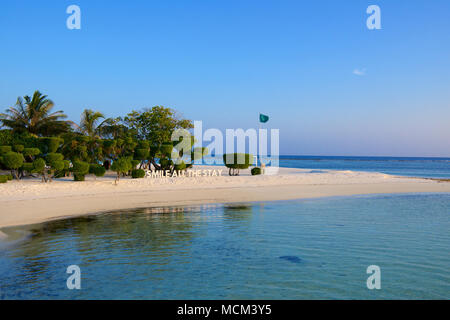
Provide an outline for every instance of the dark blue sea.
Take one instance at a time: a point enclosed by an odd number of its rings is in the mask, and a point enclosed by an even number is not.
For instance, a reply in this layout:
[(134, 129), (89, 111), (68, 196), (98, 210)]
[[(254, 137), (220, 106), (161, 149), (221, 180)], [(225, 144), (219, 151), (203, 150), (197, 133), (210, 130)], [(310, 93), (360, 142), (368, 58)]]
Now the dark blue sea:
[(324, 170), (348, 170), (357, 171), (380, 172), (387, 174), (403, 176), (418, 177), (437, 178), (450, 179), (450, 158), (421, 158), (399, 157), (357, 157), (335, 156), (291, 156), (285, 155), (280, 157), (280, 167), (298, 168)]

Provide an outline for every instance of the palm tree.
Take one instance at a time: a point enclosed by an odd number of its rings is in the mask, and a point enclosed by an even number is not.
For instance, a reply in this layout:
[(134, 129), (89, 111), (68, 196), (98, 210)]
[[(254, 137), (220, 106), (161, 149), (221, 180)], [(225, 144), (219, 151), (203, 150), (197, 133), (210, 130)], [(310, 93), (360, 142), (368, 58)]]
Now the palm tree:
[[(101, 135), (104, 125), (109, 123), (112, 119), (106, 119), (104, 115), (100, 112), (96, 112), (89, 109), (85, 109), (82, 114), (79, 129), (80, 132), (92, 138), (98, 137)], [(98, 124), (100, 119), (105, 119), (100, 124)]]
[(103, 138), (118, 139), (116, 138), (122, 137), (125, 135), (128, 130), (127, 126), (124, 125), (121, 117), (116, 117), (118, 118), (109, 118), (104, 121), (100, 131)]
[(28, 96), (18, 97), (15, 107), (11, 107), (4, 113), (0, 114), (0, 120), (3, 126), (10, 128), (15, 132), (28, 132), (37, 135), (45, 136), (56, 135), (70, 131), (72, 123), (71, 121), (61, 120), (68, 117), (61, 111), (51, 112), (55, 104), (45, 95), (42, 95), (39, 91), (35, 91), (32, 98)]

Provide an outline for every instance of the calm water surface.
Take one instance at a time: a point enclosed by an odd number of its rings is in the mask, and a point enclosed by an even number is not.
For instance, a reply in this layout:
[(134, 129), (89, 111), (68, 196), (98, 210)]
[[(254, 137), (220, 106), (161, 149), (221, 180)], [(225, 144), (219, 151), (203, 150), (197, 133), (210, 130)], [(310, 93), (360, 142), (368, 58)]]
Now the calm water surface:
[[(26, 228), (11, 228), (2, 230), (11, 237), (0, 244), (0, 298), (53, 299), (112, 299), (116, 298), (151, 299), (376, 299), (386, 298), (450, 299), (450, 194), (358, 197), (245, 204), (132, 210), (47, 223)], [(74, 264), (80, 266), (82, 275), (82, 290), (67, 290), (66, 285), (66, 267)], [(366, 286), (366, 267), (374, 264), (380, 266), (382, 289), (370, 291)]]

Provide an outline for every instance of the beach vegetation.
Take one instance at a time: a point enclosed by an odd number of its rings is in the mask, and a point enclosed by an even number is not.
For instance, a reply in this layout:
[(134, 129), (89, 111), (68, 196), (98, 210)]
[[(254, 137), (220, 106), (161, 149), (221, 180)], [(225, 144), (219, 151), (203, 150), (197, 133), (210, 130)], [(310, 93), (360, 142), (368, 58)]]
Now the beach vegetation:
[(15, 106), (11, 107), (4, 113), (0, 114), (0, 120), (4, 127), (10, 128), (14, 132), (26, 132), (41, 136), (48, 136), (57, 135), (71, 130), (72, 122), (64, 120), (68, 117), (61, 111), (53, 111), (54, 104), (46, 95), (42, 95), (39, 91), (35, 91), (32, 97), (28, 96), (20, 97), (17, 100)]
[(261, 168), (257, 167), (251, 169), (251, 173), (253, 176), (256, 175), (261, 175), (262, 171), (261, 173)]
[(145, 176), (145, 170), (141, 169), (133, 169), (132, 172), (132, 177), (133, 179), (144, 178)]
[(32, 174), (34, 170), (33, 163), (26, 162), (28, 163), (23, 163), (23, 164), (21, 168), (23, 172), (26, 172), (31, 175)]
[(89, 173), (89, 169), (90, 167), (89, 163), (81, 161), (74, 161), (72, 170), (74, 175), (74, 181), (84, 181), (85, 179), (85, 175)]
[[(174, 170), (185, 170), (192, 167), (195, 160), (201, 159), (207, 152), (206, 148), (199, 147), (194, 148), (195, 140), (190, 135), (188, 130), (193, 128), (193, 123), (172, 109), (161, 106), (132, 111), (124, 117), (108, 118), (101, 112), (89, 109), (83, 111), (79, 125), (67, 120), (63, 111), (54, 111), (54, 103), (46, 96), (37, 91), (31, 96), (19, 97), (15, 105), (0, 115), (0, 124), (4, 129), (0, 130), (0, 169), (15, 170), (14, 176), (18, 178), (27, 173), (29, 177), (40, 173), (45, 181), (50, 181), (54, 178), (67, 176), (72, 172), (79, 181), (88, 173), (100, 176), (114, 165), (114, 171), (119, 172), (117, 182), (120, 176), (133, 175), (132, 170), (142, 169), (172, 174)], [(181, 136), (178, 141), (172, 141), (173, 133), (179, 130), (185, 130), (189, 139), (184, 141)], [(18, 162), (22, 156), (22, 164), (17, 168), (8, 167), (14, 157)], [(40, 171), (34, 168), (34, 163), (43, 164), (44, 168)], [(79, 163), (87, 163), (87, 171), (80, 169)], [(9, 155), (6, 162), (4, 156), (12, 152), (14, 156)], [(90, 169), (89, 164), (98, 164)], [(187, 160), (189, 155), (192, 160)]]
[(42, 178), (42, 182), (44, 182), (46, 181), (45, 172), (46, 163), (44, 159), (41, 158), (35, 159), (32, 164), (33, 168), (32, 169), (32, 173), (35, 173), (40, 174)]
[(13, 148), (15, 152), (22, 153), (25, 147), (23, 146), (25, 145), (16, 144), (18, 145), (14, 145)]
[(115, 171), (117, 174), (116, 181), (115, 179), (115, 184), (117, 184), (120, 179), (120, 175), (124, 175), (132, 169), (132, 165), (131, 160), (129, 157), (121, 157), (116, 160), (112, 163), (111, 170)]
[(7, 153), (2, 156), (2, 162), (3, 164), (6, 168), (11, 170), (11, 173), (14, 178), (19, 180), (20, 178), (19, 174), (18, 173), (18, 169), (22, 167), (24, 160), (23, 156), (21, 153), (13, 152), (12, 151)]
[(89, 174), (93, 174), (96, 177), (101, 177), (105, 175), (106, 171), (106, 170), (104, 167), (97, 163), (93, 163), (89, 165)]
[(78, 128), (78, 131), (87, 136), (91, 138), (100, 138), (102, 130), (105, 126), (111, 122), (111, 119), (106, 119), (103, 113), (95, 111), (89, 109), (85, 109), (82, 114), (80, 124)]
[(90, 164), (89, 165), (89, 174), (94, 174), (95, 169), (98, 167), (99, 167), (101, 166), (97, 163), (92, 163)]
[(46, 157), (46, 161), (48, 165), (46, 168), (46, 181), (47, 181), (51, 182), (55, 177), (57, 172), (64, 170), (65, 164), (63, 160), (64, 160), (64, 155), (60, 153), (48, 153)]
[(7, 183), (8, 181), (9, 180), (7, 175), (0, 175), (0, 183)]
[(14, 178), (19, 180), (20, 178), (19, 172), (19, 168), (21, 168), (24, 162), (24, 159), (22, 154), (14, 152), (8, 152), (2, 156), (2, 162), (5, 167), (10, 170), (11, 170), (11, 173)]
[(2, 129), (4, 130), (0, 130), (0, 146), (11, 145), (13, 144), (13, 138), (12, 131), (7, 129)]
[(32, 161), (37, 155), (41, 154), (41, 151), (37, 148), (24, 148), (23, 152), (22, 152), (25, 158), (30, 160)]
[(106, 173), (106, 169), (102, 166), (98, 166), (93, 169), (93, 173), (95, 176), (96, 177), (103, 177), (105, 174)]
[(248, 169), (252, 162), (253, 156), (249, 154), (239, 153), (234, 153), (232, 154), (224, 154), (223, 156), (223, 160), (226, 167), (229, 168), (229, 175), (232, 176), (238, 176), (241, 169)]
[(0, 146), (0, 155), (2, 155), (12, 151), (12, 147), (10, 146)]
[(74, 181), (85, 181), (85, 176), (84, 174), (74, 173)]
[(61, 146), (64, 141), (62, 138), (58, 137), (43, 137), (39, 139), (40, 150), (45, 154), (50, 153), (56, 153)]
[(177, 171), (182, 171), (186, 169), (186, 163), (183, 161), (182, 161), (179, 163), (174, 165), (174, 170)]

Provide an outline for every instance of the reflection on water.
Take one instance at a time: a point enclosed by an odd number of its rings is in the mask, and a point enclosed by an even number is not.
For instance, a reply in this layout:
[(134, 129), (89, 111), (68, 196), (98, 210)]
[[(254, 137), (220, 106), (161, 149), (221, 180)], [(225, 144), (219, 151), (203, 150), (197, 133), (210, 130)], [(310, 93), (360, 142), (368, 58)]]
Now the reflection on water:
[[(144, 208), (57, 221), (27, 227), (3, 229), (9, 237), (0, 247), (0, 298), (58, 299), (96, 299), (119, 298), (154, 299), (216, 299), (389, 298), (449, 298), (450, 276), (448, 271), (450, 242), (449, 231), (450, 195), (405, 195), (277, 202), (233, 205), (213, 205), (165, 208)], [(371, 291), (366, 288), (366, 267), (373, 264), (380, 265), (382, 272), (382, 291)], [(82, 290), (68, 290), (66, 286), (66, 267), (76, 264), (80, 266), (82, 275)]]

